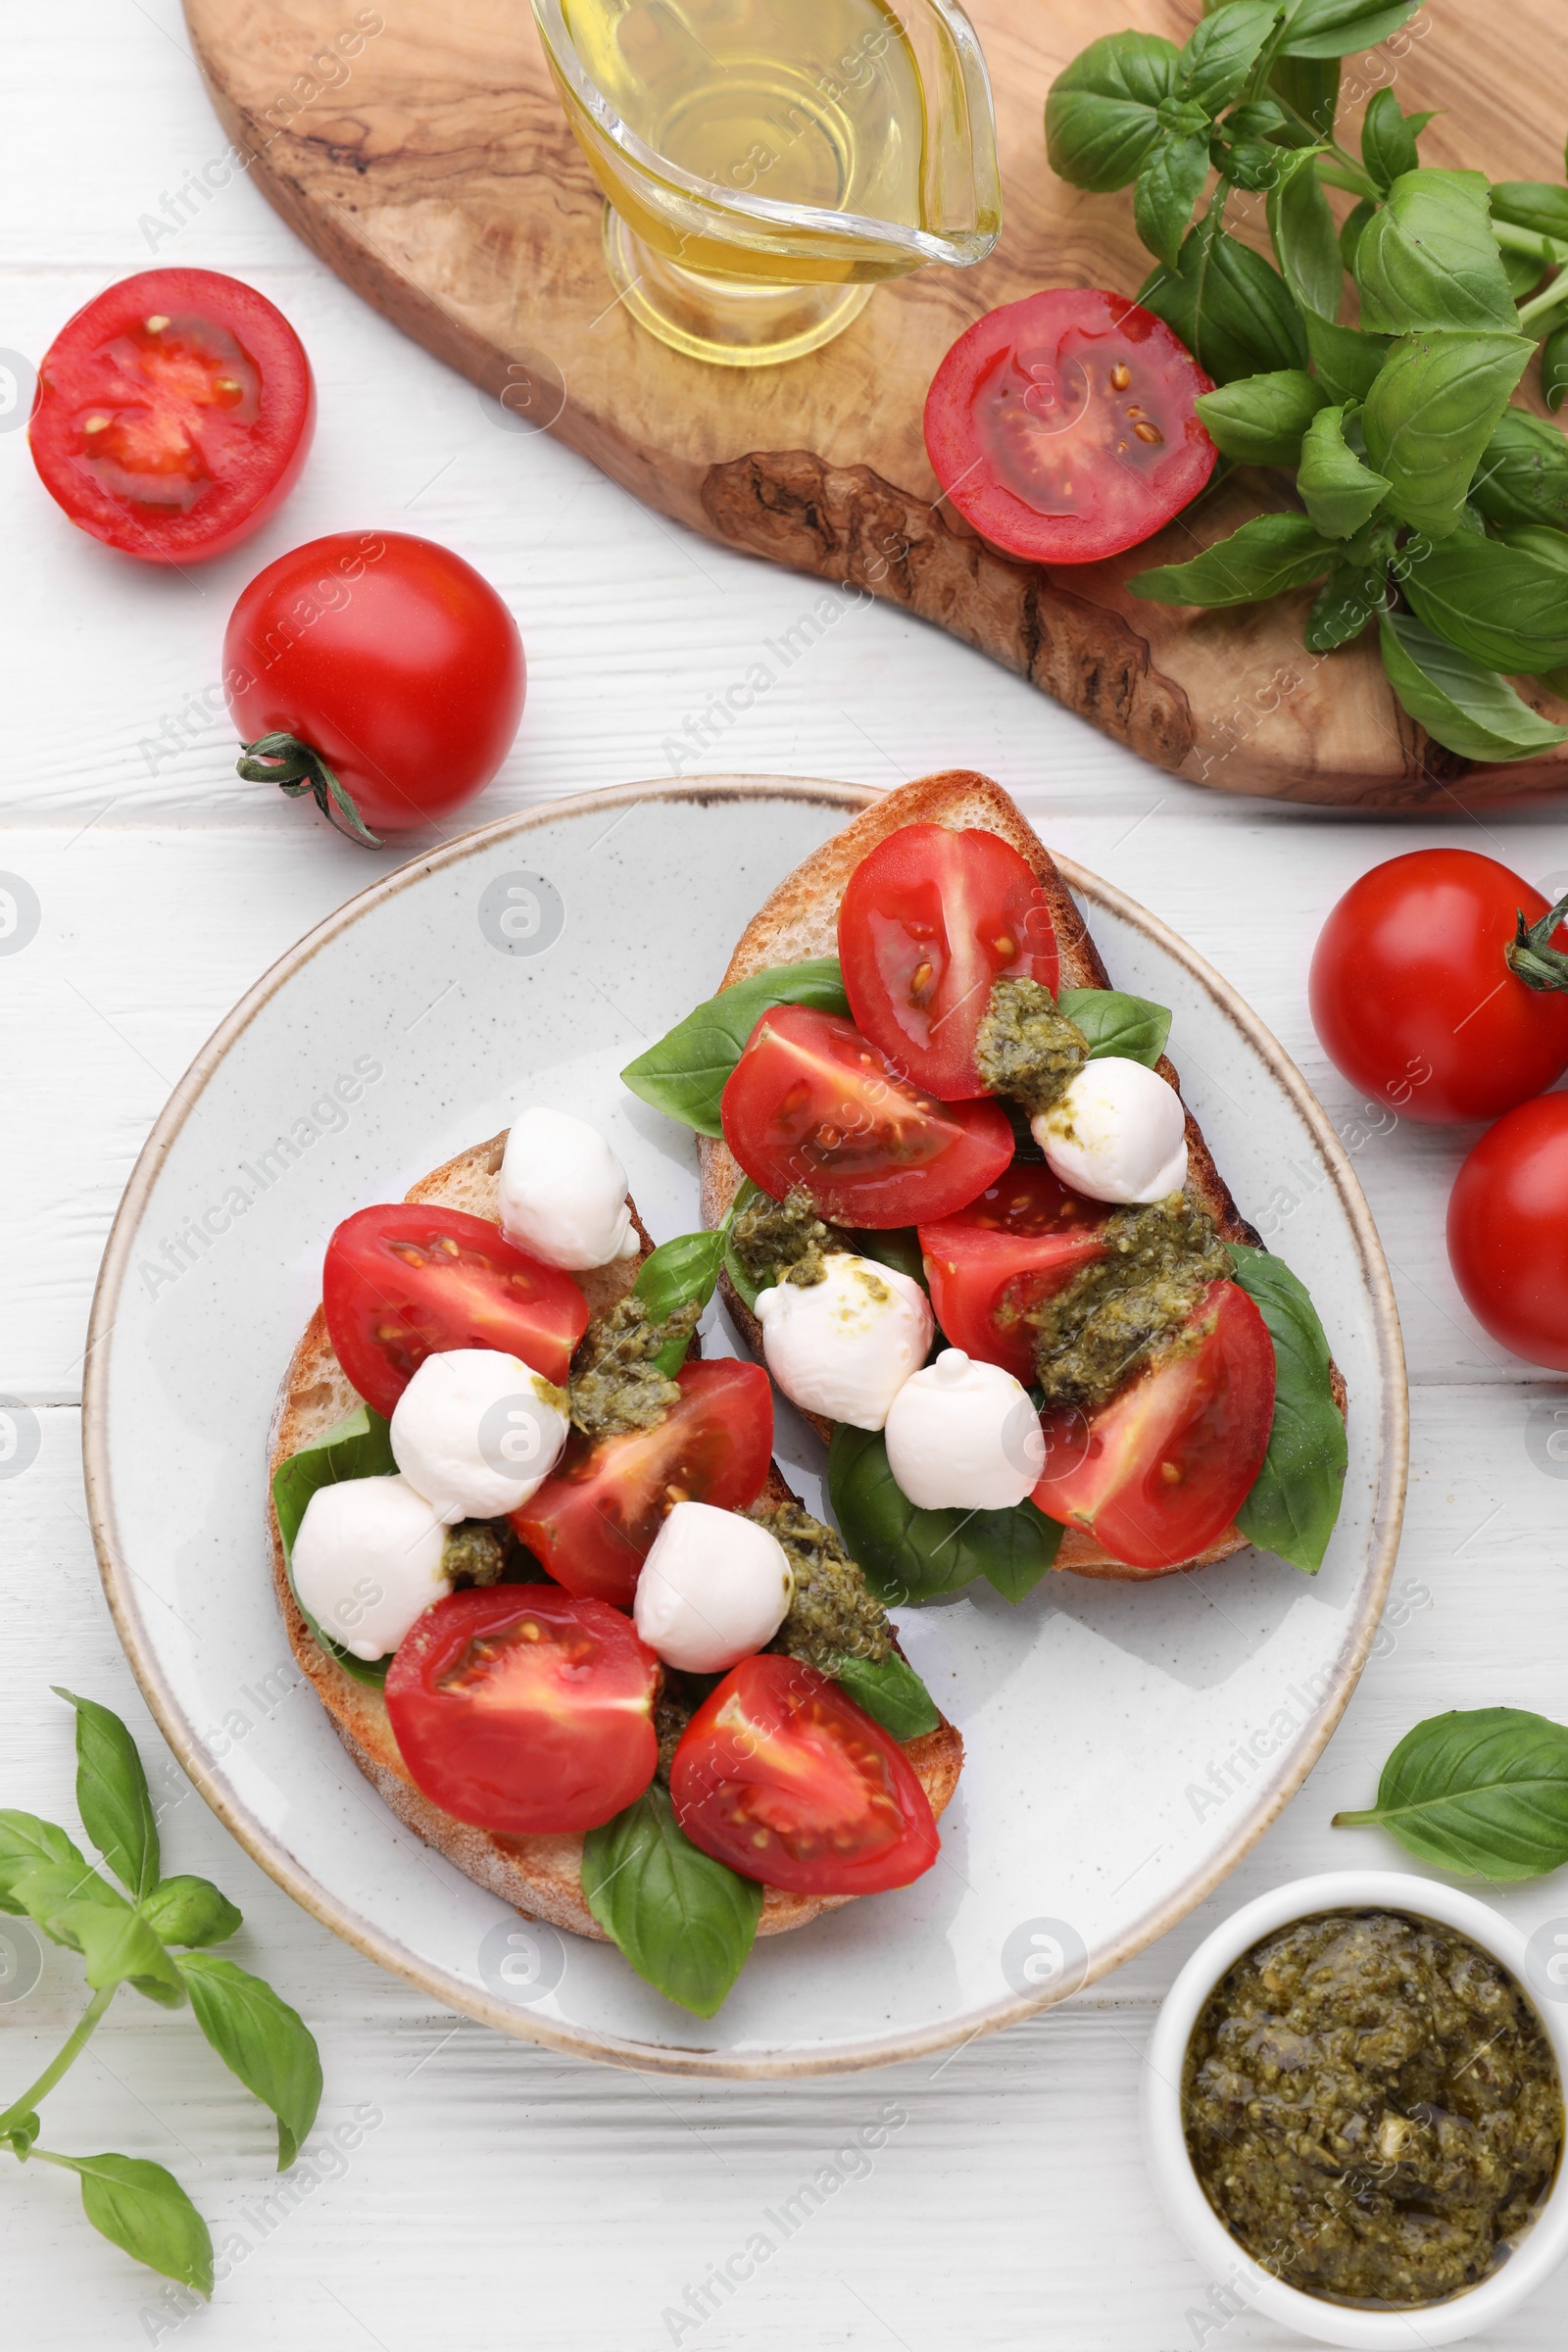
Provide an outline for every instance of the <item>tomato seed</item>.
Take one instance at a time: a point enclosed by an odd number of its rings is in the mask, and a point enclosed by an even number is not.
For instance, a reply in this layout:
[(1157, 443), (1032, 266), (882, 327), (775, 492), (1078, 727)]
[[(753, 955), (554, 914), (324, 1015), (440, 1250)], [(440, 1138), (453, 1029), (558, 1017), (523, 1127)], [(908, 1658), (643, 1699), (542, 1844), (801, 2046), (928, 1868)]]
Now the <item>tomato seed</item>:
[(147, 332), (155, 335), (160, 334), (167, 329), (171, 321), (167, 315), (158, 314), (148, 317), (144, 323)]
[(1118, 362), (1110, 368), (1109, 379), (1111, 387), (1116, 390), (1125, 390), (1130, 384), (1130, 370), (1124, 362)]
[(1170, 1460), (1163, 1460), (1160, 1465), (1160, 1475), (1162, 1483), (1172, 1487), (1182, 1484), (1184, 1475), (1180, 1466)]
[(1134, 425), (1135, 435), (1146, 444), (1160, 444), (1164, 437), (1155, 426), (1146, 421), (1140, 421)]
[(1010, 936), (1004, 934), (993, 943), (995, 953), (1004, 960), (1011, 960), (1018, 953), (1017, 945)]
[(86, 419), (83, 428), (86, 433), (91, 434), (99, 432), (107, 428), (111, 421), (110, 417), (103, 416), (94, 416)]

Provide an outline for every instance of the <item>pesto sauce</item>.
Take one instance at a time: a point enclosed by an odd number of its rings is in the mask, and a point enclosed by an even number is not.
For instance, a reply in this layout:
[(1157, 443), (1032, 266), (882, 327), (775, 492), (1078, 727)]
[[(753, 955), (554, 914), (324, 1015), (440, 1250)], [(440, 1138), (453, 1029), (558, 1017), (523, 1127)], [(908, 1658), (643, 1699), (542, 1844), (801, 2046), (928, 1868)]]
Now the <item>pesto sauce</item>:
[(658, 1742), (658, 1756), (655, 1777), (667, 1789), (675, 1750), (694, 1714), (723, 1676), (690, 1674), (665, 1665), (654, 1705), (653, 1723)]
[(1023, 1310), (1023, 1320), (1037, 1331), (1037, 1379), (1048, 1406), (1074, 1405), (1092, 1410), (1107, 1401), (1158, 1350), (1171, 1348), (1207, 1284), (1233, 1274), (1228, 1251), (1201, 1204), (1180, 1193), (1153, 1204), (1118, 1209), (1107, 1218), (1102, 1235), (1108, 1253), (1080, 1270), (1063, 1289)]
[(1188, 2047), (1182, 2093), (1186, 2145), (1208, 2202), (1247, 2251), (1288, 2284), (1334, 2302), (1410, 2307), (1451, 2296), (1489, 2275), (1506, 2243), (1532, 2221), (1556, 2173), (1564, 2132), (1562, 2084), (1550, 2042), (1532, 2005), (1510, 1974), (1464, 1936), (1440, 1924), (1388, 1911), (1337, 1912), (1298, 1922), (1258, 1943), (1220, 1980), (1199, 2019)]
[(692, 1333), (702, 1310), (696, 1301), (679, 1308), (662, 1324), (651, 1320), (645, 1303), (630, 1292), (591, 1325), (580, 1346), (569, 1388), (569, 1414), (573, 1427), (592, 1439), (660, 1425), (680, 1396), (679, 1384), (660, 1370), (654, 1358), (671, 1339)]
[(735, 1257), (755, 1293), (788, 1281), (799, 1287), (811, 1287), (825, 1279), (825, 1253), (851, 1248), (847, 1238), (819, 1217), (807, 1187), (794, 1186), (781, 1203), (760, 1194), (739, 1212), (730, 1230), (729, 1243)]
[(781, 1506), (754, 1508), (749, 1515), (769, 1530), (784, 1548), (793, 1573), (793, 1593), (788, 1614), (769, 1647), (832, 1674), (837, 1661), (853, 1656), (880, 1663), (892, 1653), (893, 1636), (885, 1611), (867, 1591), (863, 1575), (837, 1534), (793, 1502)]
[(448, 1529), (443, 1547), (441, 1570), (455, 1589), (542, 1581), (545, 1574), (505, 1517), (494, 1519), (466, 1519)]
[(1058, 1009), (1049, 990), (1028, 978), (1003, 978), (994, 983), (976, 1037), (976, 1067), (989, 1092), (1014, 1097), (1034, 1117), (1056, 1102), (1091, 1055), (1083, 1031)]

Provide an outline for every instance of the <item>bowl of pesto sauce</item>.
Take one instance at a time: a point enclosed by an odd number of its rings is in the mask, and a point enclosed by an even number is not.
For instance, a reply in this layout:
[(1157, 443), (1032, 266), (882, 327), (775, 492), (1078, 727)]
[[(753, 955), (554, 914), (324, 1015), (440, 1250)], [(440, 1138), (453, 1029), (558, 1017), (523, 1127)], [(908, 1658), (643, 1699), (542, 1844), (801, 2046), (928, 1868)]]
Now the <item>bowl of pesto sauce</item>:
[(1568, 2181), (1563, 2165), (1568, 2012), (1531, 1996), (1525, 1937), (1497, 1913), (1451, 1886), (1397, 1872), (1341, 1872), (1286, 1886), (1238, 1911), (1192, 1956), (1165, 2000), (1145, 2061), (1145, 2151), (1166, 2215), (1233, 2308), (1251, 2308), (1312, 2339), (1370, 2352), (1419, 2352), (1478, 2335), (1527, 2300), (1568, 2252)]

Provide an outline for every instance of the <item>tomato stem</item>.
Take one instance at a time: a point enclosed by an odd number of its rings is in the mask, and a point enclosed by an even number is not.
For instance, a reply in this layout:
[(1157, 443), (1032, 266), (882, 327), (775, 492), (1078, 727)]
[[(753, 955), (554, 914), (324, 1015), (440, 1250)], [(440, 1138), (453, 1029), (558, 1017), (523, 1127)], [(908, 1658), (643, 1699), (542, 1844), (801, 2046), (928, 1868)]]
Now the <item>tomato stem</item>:
[(1503, 951), (1509, 970), (1535, 991), (1568, 991), (1568, 955), (1550, 945), (1552, 934), (1568, 912), (1568, 896), (1563, 897), (1535, 925), (1527, 925), (1522, 909), (1517, 912), (1516, 936)]
[(318, 752), (286, 732), (275, 730), (244, 746), (236, 766), (238, 774), (247, 781), (273, 782), (290, 798), (310, 793), (328, 821), (347, 838), (375, 850), (384, 844), (366, 827), (352, 799)]

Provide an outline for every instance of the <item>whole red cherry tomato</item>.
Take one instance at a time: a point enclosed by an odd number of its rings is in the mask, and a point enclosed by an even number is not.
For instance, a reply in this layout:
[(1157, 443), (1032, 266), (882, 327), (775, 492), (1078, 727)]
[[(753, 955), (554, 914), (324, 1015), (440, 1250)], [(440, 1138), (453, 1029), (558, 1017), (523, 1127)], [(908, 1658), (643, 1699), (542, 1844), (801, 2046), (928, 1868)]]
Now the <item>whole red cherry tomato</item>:
[(268, 566), (244, 589), (229, 619), (223, 650), (225, 697), (246, 748), (238, 771), (249, 780), (277, 782), (289, 794), (310, 793), (337, 828), (374, 847), (376, 828), (394, 831), (423, 824), (470, 799), (493, 780), (515, 735), (525, 697), (525, 661), (516, 623), (497, 591), (464, 559), (432, 542), (400, 533), (339, 533), (299, 547)]
[(1568, 1094), (1550, 1093), (1513, 1108), (1483, 1136), (1464, 1160), (1450, 1196), (1446, 1233), (1450, 1265), (1467, 1305), (1489, 1334), (1510, 1352), (1538, 1365), (1568, 1372)]
[(1051, 913), (1038, 878), (1015, 848), (990, 831), (918, 824), (899, 828), (864, 857), (850, 878), (839, 913), (838, 942), (845, 988), (855, 1019), (867, 1038), (919, 1087), (948, 1102), (986, 1094), (975, 1061), (975, 1037), (997, 978), (1029, 977), (1055, 994), (1059, 975), (1058, 949)]
[(1191, 501), (1211, 475), (1218, 452), (1196, 415), (1195, 399), (1214, 387), (1171, 329), (1152, 312), (1114, 292), (1065, 287), (1043, 291), (989, 313), (961, 334), (936, 370), (924, 408), (924, 432), (929, 459), (946, 495), (977, 531), (1009, 555), (1051, 564), (1095, 562), (1143, 542)]
[(860, 1894), (906, 1886), (932, 1866), (939, 1849), (938, 1832), (925, 1791), (900, 1745), (824, 1674), (788, 1656), (765, 1653), (743, 1659), (705, 1700), (681, 1736), (671, 1770), (670, 1793), (678, 1824), (694, 1844), (745, 1876), (789, 1890), (818, 1895)]
[(50, 493), (77, 527), (122, 551), (158, 564), (214, 557), (250, 533), (288, 495), (303, 466), (315, 426), (315, 392), (305, 349), (281, 313), (256, 289), (224, 275), (191, 268), (136, 273), (100, 293), (65, 325), (44, 357), (28, 436), (35, 466)]
[(581, 1832), (606, 1822), (643, 1792), (653, 1776), (659, 1751), (651, 1714), (661, 1669), (625, 1615), (596, 1599), (576, 1598), (542, 1585), (502, 1586), (454, 1592), (426, 1609), (403, 1640), (388, 1670), (384, 1694), (399, 1752), (421, 1792), (450, 1815), (484, 1830), (515, 1835)]
[(1551, 926), (1546, 899), (1505, 866), (1467, 849), (1441, 847), (1410, 852), (1377, 866), (1354, 883), (1331, 911), (1314, 951), (1309, 985), (1310, 1012), (1321, 1044), (1342, 1075), (1417, 1122), (1436, 1123), (1493, 1117), (1547, 1088), (1568, 1064), (1568, 931)]

